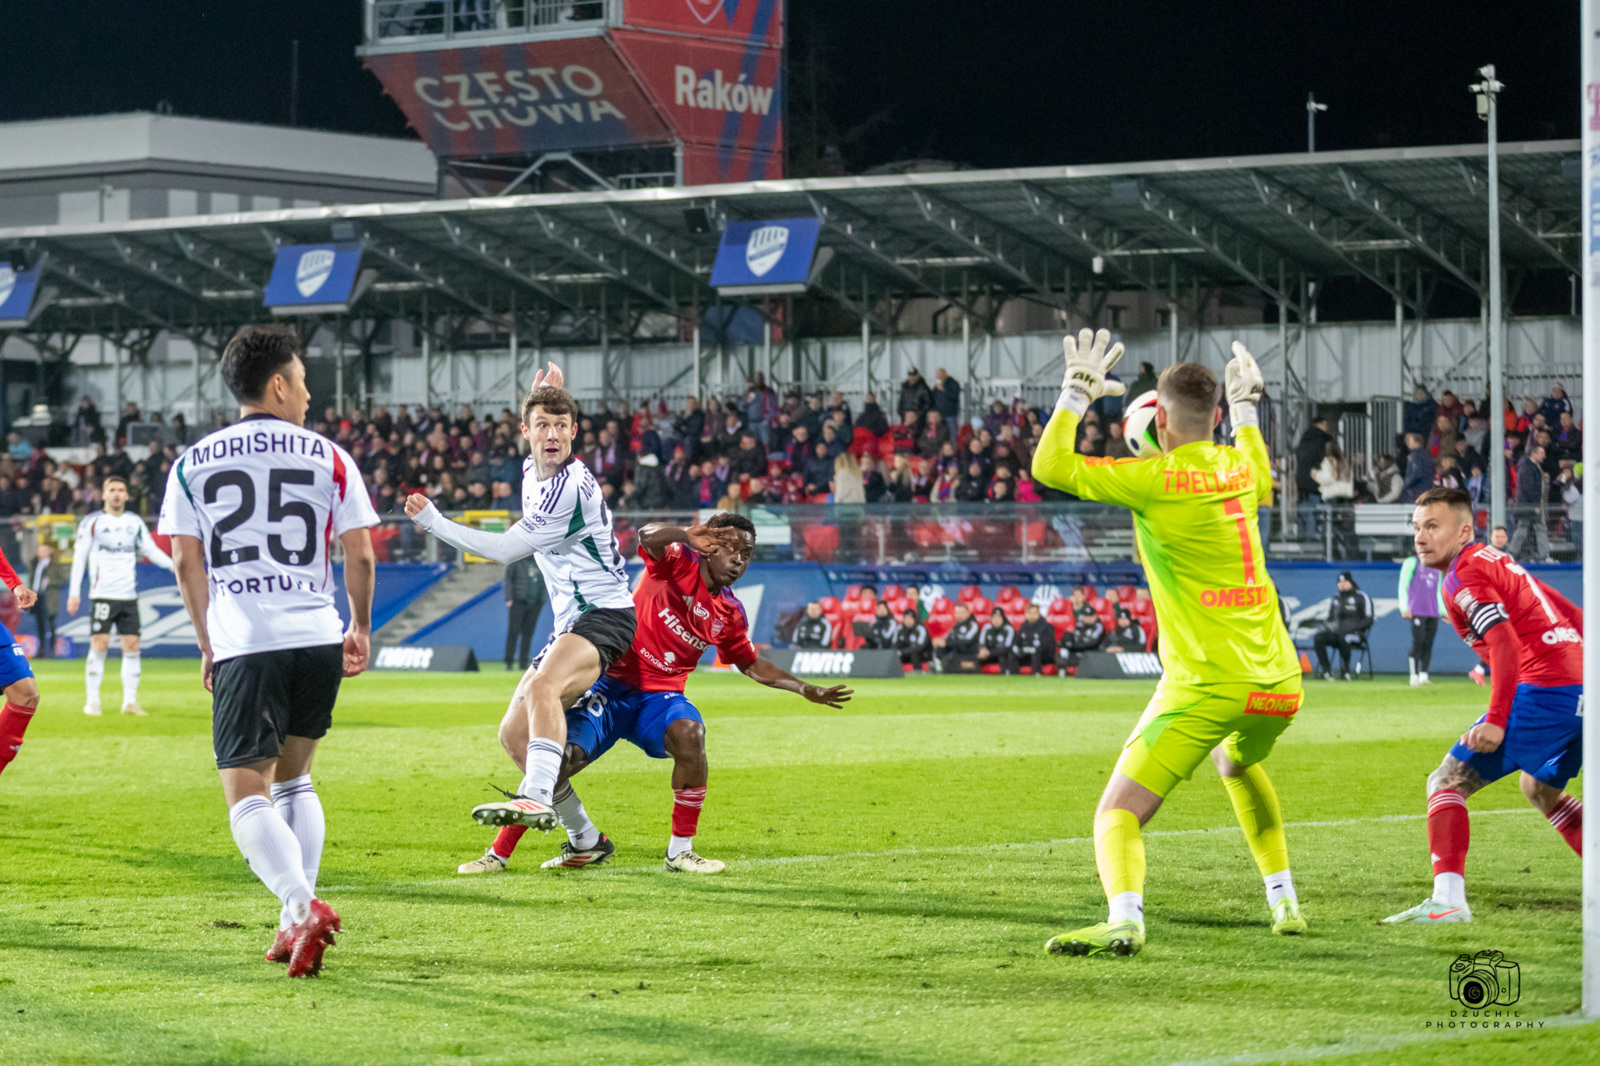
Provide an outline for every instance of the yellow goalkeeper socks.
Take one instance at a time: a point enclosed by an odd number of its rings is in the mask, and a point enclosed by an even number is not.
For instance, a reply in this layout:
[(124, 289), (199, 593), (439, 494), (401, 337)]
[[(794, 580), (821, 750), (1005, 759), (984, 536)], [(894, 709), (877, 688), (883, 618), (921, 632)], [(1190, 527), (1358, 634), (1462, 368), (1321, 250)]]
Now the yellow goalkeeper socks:
[(1137, 817), (1132, 812), (1114, 808), (1096, 817), (1094, 828), (1097, 865), (1104, 890), (1111, 906), (1111, 921), (1143, 919), (1142, 895), (1146, 866), (1145, 853)]
[(1247, 766), (1241, 777), (1222, 776), (1222, 780), (1259, 871), (1263, 877), (1289, 869), (1289, 863), (1284, 824), (1276, 792), (1264, 770), (1259, 764)]

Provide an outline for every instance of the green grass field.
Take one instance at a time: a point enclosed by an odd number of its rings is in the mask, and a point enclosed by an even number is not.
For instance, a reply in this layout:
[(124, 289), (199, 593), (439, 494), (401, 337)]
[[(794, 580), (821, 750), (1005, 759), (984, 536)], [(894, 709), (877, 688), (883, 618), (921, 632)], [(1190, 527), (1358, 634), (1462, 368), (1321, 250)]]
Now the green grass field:
[[(1416, 693), (1400, 683), (1312, 684), (1305, 710), (1269, 762), (1288, 819), (1296, 879), (1313, 934), (1296, 940), (1268, 936), (1262, 886), (1212, 771), (1180, 789), (1149, 828), (1149, 947), (1136, 959), (1054, 959), (1041, 950), (1048, 935), (1104, 917), (1090, 837), (1093, 804), (1150, 686), (1024, 678), (931, 678), (865, 683), (847, 711), (829, 712), (732, 676), (697, 676), (690, 689), (707, 716), (713, 775), (697, 849), (730, 864), (725, 875), (697, 879), (660, 870), (670, 807), (668, 766), (621, 747), (577, 780), (593, 817), (619, 844), (615, 867), (556, 873), (537, 869), (559, 841), (531, 833), (507, 874), (469, 880), (453, 873), (489, 840), (466, 812), (515, 778), (493, 737), (511, 683), (496, 665), (481, 675), (367, 675), (348, 683), (314, 770), (330, 827), (319, 892), (342, 913), (346, 930), (319, 980), (292, 982), (261, 959), (279, 908), (236, 853), (209, 753), (209, 704), (191, 663), (145, 662), (144, 719), (83, 717), (81, 663), (41, 664), (42, 708), (18, 760), (0, 778), (0, 1063), (885, 1063), (1458, 1062), (1464, 1054), (1499, 1063), (1596, 1061), (1600, 1028), (1572, 1024), (1580, 987), (1580, 864), (1508, 781), (1477, 796), (1469, 884), (1476, 924), (1391, 929), (1376, 920), (1424, 898), (1431, 884), (1422, 814), (1424, 774), (1482, 707), (1484, 691), (1459, 681)], [(1522, 966), (1518, 1018), (1543, 1030), (1451, 1030), (1446, 970), (1457, 953), (1497, 948)], [(112, 668), (104, 699), (111, 708), (121, 693)]]

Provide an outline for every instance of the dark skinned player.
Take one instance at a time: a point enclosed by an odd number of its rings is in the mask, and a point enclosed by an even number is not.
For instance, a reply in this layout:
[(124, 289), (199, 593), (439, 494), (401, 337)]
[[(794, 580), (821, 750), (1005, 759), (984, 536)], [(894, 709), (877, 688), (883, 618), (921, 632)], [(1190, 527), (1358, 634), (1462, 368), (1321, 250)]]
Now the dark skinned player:
[[(666, 869), (677, 872), (715, 873), (725, 869), (722, 862), (700, 856), (691, 848), (708, 782), (705, 729), (699, 710), (684, 695), (685, 681), (708, 647), (715, 646), (721, 658), (758, 683), (837, 709), (854, 694), (845, 685), (825, 688), (804, 682), (759, 656), (749, 639), (747, 614), (731, 588), (747, 569), (755, 546), (755, 528), (747, 517), (720, 512), (704, 524), (688, 528), (651, 524), (640, 530), (640, 554), (647, 566), (633, 598), (639, 622), (633, 647), (567, 712), (568, 742), (553, 805), (568, 836), (560, 855), (542, 864), (546, 867), (580, 868), (605, 862), (616, 850), (610, 839), (594, 827), (570, 780), (623, 738), (653, 757), (674, 760), (672, 831), (665, 857)], [(505, 826), (482, 857), (457, 868), (464, 874), (502, 872), (526, 827)], [(502, 742), (513, 759), (526, 748), (526, 737), (513, 735), (523, 720), (509, 715), (501, 730)]]

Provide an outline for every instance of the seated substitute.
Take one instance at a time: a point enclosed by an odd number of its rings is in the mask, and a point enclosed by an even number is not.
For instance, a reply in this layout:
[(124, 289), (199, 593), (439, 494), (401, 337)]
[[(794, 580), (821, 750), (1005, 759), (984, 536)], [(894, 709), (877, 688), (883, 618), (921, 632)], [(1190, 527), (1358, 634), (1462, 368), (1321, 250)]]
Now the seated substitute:
[(963, 662), (976, 664), (981, 632), (980, 623), (972, 617), (970, 608), (963, 604), (957, 604), (954, 609), (954, 623), (947, 633), (933, 642), (938, 651), (940, 666), (945, 673), (961, 671)]
[(1142, 627), (1133, 618), (1129, 611), (1119, 608), (1115, 613), (1115, 626), (1107, 639), (1108, 643), (1105, 650), (1110, 653), (1144, 652), (1146, 644), (1146, 635)]
[(1031, 667), (1035, 676), (1041, 676), (1045, 665), (1054, 661), (1056, 653), (1056, 641), (1054, 627), (1049, 621), (1042, 617), (1039, 605), (1030, 601), (1025, 607), (1023, 624), (1018, 628), (1013, 648), (1019, 667)]
[(1006, 618), (1002, 609), (997, 606), (991, 613), (990, 622), (981, 630), (978, 657), (980, 665), (998, 663), (1005, 674), (1015, 674), (1018, 670), (1018, 661), (1014, 653), (1015, 631)]
[(1357, 585), (1350, 571), (1344, 571), (1338, 577), (1338, 594), (1332, 601), (1325, 624), (1314, 634), (1313, 645), (1318, 660), (1320, 676), (1325, 680), (1334, 680), (1328, 649), (1332, 646), (1337, 646), (1341, 659), (1343, 680), (1351, 681), (1350, 664), (1352, 650), (1371, 627), (1374, 620), (1371, 600)]
[(875, 610), (875, 617), (865, 641), (864, 647), (871, 649), (891, 650), (896, 648), (900, 627), (886, 602), (878, 601)]
[(902, 663), (916, 669), (923, 669), (932, 661), (933, 647), (926, 626), (918, 619), (914, 610), (908, 609), (904, 612), (898, 632), (896, 645), (901, 654)]
[(1088, 603), (1085, 595), (1081, 589), (1074, 589), (1070, 597), (1074, 607), (1074, 628), (1062, 637), (1058, 654), (1060, 667), (1063, 671), (1077, 666), (1084, 652), (1100, 650), (1105, 641), (1106, 630), (1098, 615)]
[(830, 622), (824, 617), (820, 603), (813, 600), (807, 605), (805, 614), (796, 625), (792, 642), (796, 647), (811, 649), (824, 649), (831, 648), (833, 644), (833, 628)]

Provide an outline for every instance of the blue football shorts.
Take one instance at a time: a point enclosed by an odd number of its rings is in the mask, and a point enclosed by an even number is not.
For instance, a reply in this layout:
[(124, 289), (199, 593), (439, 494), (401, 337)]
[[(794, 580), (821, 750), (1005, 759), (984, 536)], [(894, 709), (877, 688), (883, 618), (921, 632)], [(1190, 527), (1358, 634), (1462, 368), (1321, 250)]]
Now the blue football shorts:
[(1519, 684), (1509, 713), (1504, 741), (1496, 751), (1487, 753), (1474, 752), (1459, 742), (1451, 748), (1450, 755), (1472, 767), (1487, 785), (1520, 769), (1554, 788), (1563, 788), (1582, 766), (1583, 686), (1542, 687), (1529, 684)]
[(627, 740), (653, 758), (668, 758), (664, 743), (666, 731), (674, 722), (684, 719), (703, 722), (699, 710), (680, 692), (643, 692), (611, 676), (602, 676), (596, 684), (567, 711), (567, 743), (583, 749), (589, 762), (595, 761), (619, 740)]

